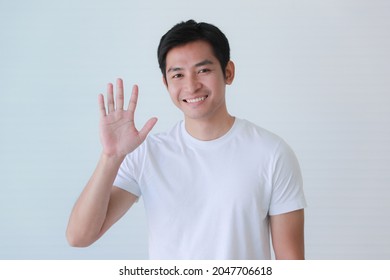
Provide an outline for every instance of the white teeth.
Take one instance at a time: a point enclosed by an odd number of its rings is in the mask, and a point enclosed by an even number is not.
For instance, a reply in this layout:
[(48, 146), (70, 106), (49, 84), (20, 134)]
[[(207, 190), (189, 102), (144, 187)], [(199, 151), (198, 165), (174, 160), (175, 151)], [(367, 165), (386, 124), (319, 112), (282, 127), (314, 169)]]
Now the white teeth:
[(207, 98), (205, 97), (197, 97), (199, 98), (189, 99), (184, 100), (189, 103), (193, 103), (205, 100)]

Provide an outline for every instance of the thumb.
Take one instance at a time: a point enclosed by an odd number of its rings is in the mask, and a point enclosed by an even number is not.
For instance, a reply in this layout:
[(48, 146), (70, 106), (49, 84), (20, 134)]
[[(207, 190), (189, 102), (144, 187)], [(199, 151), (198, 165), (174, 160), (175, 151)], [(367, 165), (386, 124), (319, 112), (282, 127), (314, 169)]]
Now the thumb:
[(158, 119), (155, 117), (148, 120), (143, 127), (139, 132), (139, 136), (142, 141), (144, 141), (149, 133), (153, 128), (157, 122)]

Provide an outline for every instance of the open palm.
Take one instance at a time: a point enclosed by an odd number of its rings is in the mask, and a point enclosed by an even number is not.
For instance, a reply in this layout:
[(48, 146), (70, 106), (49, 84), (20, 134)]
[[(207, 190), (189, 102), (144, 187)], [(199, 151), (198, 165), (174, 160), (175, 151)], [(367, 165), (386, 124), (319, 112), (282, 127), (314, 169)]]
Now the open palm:
[(107, 90), (107, 108), (106, 108), (103, 95), (99, 94), (100, 122), (100, 136), (103, 148), (103, 153), (109, 156), (123, 156), (135, 150), (142, 143), (157, 121), (157, 118), (151, 118), (143, 127), (139, 132), (137, 129), (134, 122), (134, 113), (136, 108), (138, 97), (138, 87), (134, 85), (127, 110), (123, 110), (124, 100), (124, 94), (123, 81), (119, 78), (116, 83), (116, 91), (115, 102), (114, 100), (113, 85), (108, 83)]

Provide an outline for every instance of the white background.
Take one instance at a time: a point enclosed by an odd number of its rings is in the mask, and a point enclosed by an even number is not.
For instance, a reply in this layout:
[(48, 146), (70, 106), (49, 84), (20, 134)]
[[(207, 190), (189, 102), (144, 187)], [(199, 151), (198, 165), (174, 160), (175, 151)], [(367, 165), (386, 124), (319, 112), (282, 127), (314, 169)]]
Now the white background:
[(390, 4), (387, 0), (271, 1), (212, 1), (208, 0), (190, 1), (167, 0), (163, 1), (104, 1), (0, 0), (0, 259), (147, 259), (147, 233), (142, 200), (97, 243), (86, 249), (69, 248), (65, 238), (67, 219), (74, 203), (94, 168), (101, 151), (98, 134), (97, 94), (105, 91), (106, 84), (122, 76), (128, 90), (134, 82), (141, 86), (137, 122), (140, 127), (150, 116), (160, 117), (154, 132), (164, 131), (181, 119), (181, 115), (172, 104), (162, 82), (157, 62), (156, 51), (160, 37), (177, 22), (191, 18), (212, 23), (221, 28), (230, 40), (232, 58), (236, 64), (236, 81), (227, 90), (228, 105), (232, 114), (252, 121), (284, 138), (294, 149), (300, 161), (304, 178), (306, 195), (309, 206), (306, 210), (306, 258), (311, 259), (390, 259)]

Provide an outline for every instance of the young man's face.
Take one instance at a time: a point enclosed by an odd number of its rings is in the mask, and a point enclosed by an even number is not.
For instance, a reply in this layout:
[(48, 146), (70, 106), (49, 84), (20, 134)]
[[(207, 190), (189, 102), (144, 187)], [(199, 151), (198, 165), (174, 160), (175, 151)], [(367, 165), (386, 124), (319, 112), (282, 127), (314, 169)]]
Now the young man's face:
[(230, 61), (225, 69), (226, 79), (223, 73), (218, 59), (214, 56), (212, 48), (210, 44), (204, 41), (195, 41), (182, 46), (175, 47), (168, 52), (166, 59), (166, 79), (165, 84), (175, 105), (184, 113), (186, 121), (197, 120), (216, 121), (221, 120), (228, 115), (225, 100), (225, 90), (226, 84), (231, 84), (234, 77), (234, 64)]

